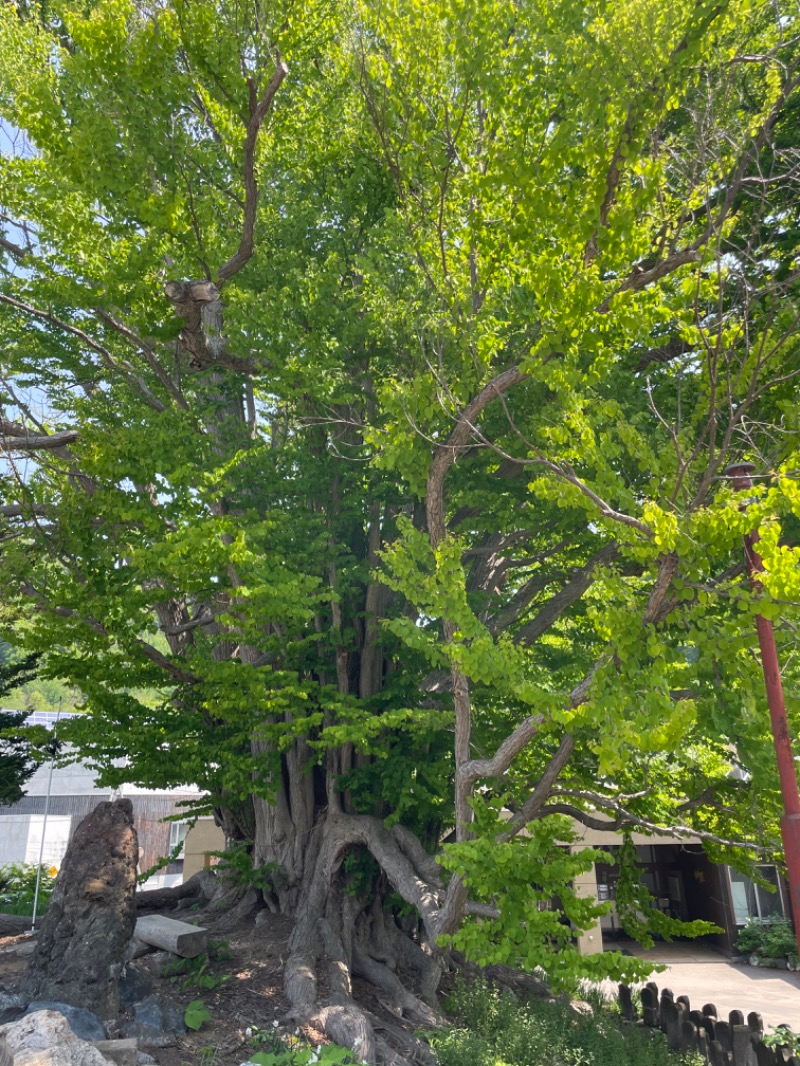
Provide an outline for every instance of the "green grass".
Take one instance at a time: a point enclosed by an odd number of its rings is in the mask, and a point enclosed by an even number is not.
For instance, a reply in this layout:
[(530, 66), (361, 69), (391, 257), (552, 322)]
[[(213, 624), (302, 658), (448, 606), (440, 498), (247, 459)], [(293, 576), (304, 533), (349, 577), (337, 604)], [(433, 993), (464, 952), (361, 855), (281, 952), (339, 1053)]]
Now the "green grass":
[(678, 1055), (670, 1050), (662, 1033), (625, 1024), (613, 1009), (600, 1009), (596, 1001), (592, 1014), (578, 1014), (567, 1003), (538, 1000), (523, 1003), (510, 993), (496, 991), (477, 983), (457, 990), (447, 1005), (450, 1016), (455, 1018), (454, 1028), (441, 1032), (432, 1042), (441, 1066), (701, 1066), (703, 1060), (697, 1055)]

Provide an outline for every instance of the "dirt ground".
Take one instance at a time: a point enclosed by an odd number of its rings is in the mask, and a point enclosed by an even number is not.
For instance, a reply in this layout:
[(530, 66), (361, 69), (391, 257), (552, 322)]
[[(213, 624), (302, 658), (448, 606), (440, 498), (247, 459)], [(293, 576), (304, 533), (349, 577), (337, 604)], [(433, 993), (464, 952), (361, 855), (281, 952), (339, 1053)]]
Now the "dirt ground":
[[(231, 930), (217, 933), (211, 928), (211, 941), (218, 946), (217, 952), (221, 957), (211, 961), (200, 978), (207, 987), (199, 987), (190, 975), (156, 978), (154, 992), (170, 999), (180, 1010), (191, 1001), (201, 999), (212, 1016), (198, 1032), (189, 1032), (173, 1047), (144, 1049), (162, 1066), (232, 1066), (246, 1061), (249, 1054), (258, 1050), (272, 1050), (270, 1044), (278, 1034), (290, 1040), (296, 1031), (282, 1023), (289, 1008), (281, 990), (282, 973), (291, 924), (286, 918), (263, 911), (261, 923), (254, 926), (252, 918)], [(12, 991), (25, 969), (34, 946), (28, 935), (0, 939), (0, 986)], [(324, 1039), (320, 1033), (308, 1029), (297, 1037), (318, 1044)], [(145, 964), (148, 957), (144, 955), (136, 964)]]

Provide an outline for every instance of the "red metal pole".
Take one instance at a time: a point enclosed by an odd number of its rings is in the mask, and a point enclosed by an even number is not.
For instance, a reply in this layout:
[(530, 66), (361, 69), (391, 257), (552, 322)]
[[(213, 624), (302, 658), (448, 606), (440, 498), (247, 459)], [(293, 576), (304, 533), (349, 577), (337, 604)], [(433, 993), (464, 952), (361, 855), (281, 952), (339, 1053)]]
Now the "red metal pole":
[[(756, 623), (780, 781), (784, 812), (780, 822), (797, 946), (800, 955), (800, 796), (787, 719), (777, 649), (772, 622), (760, 615), (756, 615)], [(765, 569), (755, 546), (759, 538), (755, 530), (744, 536), (745, 557), (752, 588), (757, 594), (764, 590), (758, 575)], [(732, 478), (733, 487), (738, 490), (752, 488), (751, 474), (755, 468), (753, 464), (742, 463), (727, 467), (725, 473)]]

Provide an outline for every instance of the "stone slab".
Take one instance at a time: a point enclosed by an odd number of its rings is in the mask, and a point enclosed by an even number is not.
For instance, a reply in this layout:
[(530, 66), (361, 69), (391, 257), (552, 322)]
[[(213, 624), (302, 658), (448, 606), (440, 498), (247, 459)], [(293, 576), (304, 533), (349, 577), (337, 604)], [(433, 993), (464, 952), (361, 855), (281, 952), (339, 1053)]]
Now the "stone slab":
[(93, 1046), (108, 1059), (120, 1066), (138, 1066), (138, 1043), (135, 1038), (93, 1041)]
[(208, 949), (208, 930), (161, 915), (149, 915), (137, 919), (134, 936), (139, 940), (184, 958), (193, 958)]

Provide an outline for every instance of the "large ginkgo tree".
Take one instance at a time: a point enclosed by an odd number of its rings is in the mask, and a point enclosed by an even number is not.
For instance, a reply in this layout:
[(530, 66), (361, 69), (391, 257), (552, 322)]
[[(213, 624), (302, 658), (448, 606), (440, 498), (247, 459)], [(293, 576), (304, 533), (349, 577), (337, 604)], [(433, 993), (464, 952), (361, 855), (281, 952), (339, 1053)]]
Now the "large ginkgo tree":
[[(756, 612), (776, 619), (790, 715), (798, 720), (793, 656), (800, 582), (797, 553), (798, 308), (796, 285), (798, 24), (788, 5), (740, 0), (389, 0), (385, 2), (220, 0), (51, 0), (0, 9), (0, 250), (0, 618), (3, 638), (85, 694), (84, 710), (63, 734), (109, 783), (199, 784), (230, 841), (248, 848), (268, 905), (296, 917), (285, 984), (294, 1011), (371, 1061), (403, 1062), (426, 1054), (421, 1041), (355, 1003), (350, 975), (373, 982), (415, 1026), (435, 1025), (441, 969), (464, 961), (544, 970), (553, 985), (587, 975), (634, 976), (638, 964), (617, 954), (580, 958), (571, 939), (603, 910), (570, 887), (597, 855), (571, 847), (570, 822), (702, 838), (713, 857), (742, 864), (776, 853), (779, 796), (753, 623)], [(741, 555), (741, 534), (757, 526), (766, 570), (762, 589), (750, 590)], [(724, 474), (726, 465), (750, 460), (757, 475), (746, 505)], [(640, 891), (621, 905), (639, 933), (661, 918)]]

